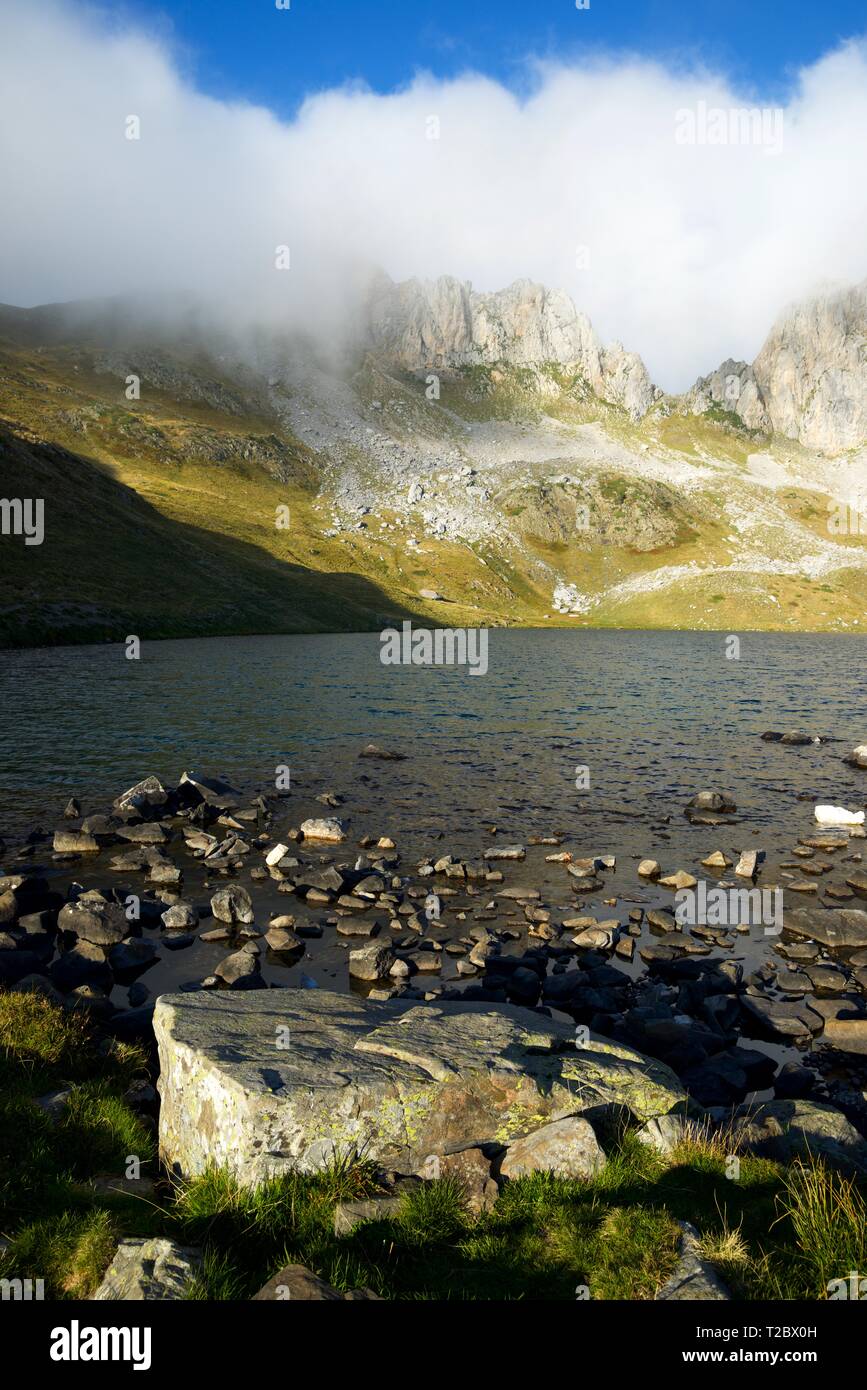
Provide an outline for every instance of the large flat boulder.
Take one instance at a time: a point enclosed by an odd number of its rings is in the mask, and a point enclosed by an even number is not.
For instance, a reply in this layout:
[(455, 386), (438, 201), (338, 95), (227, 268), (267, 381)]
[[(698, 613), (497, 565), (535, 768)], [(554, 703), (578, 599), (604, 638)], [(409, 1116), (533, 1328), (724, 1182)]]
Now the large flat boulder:
[(412, 1001), (375, 1002), (325, 991), (281, 990), (248, 995), (198, 993), (160, 996), (153, 1020), (160, 1053), (160, 1141), (163, 1158), (176, 1174), (198, 1175), (210, 1164), (226, 1167), (248, 1186), (285, 1169), (316, 1171), (336, 1156), (356, 1152), (404, 1173), (420, 1171), (427, 1158), (473, 1144), (510, 1142), (564, 1116), (612, 1107), (629, 1110), (639, 1124), (685, 1103), (685, 1091), (671, 1070), (628, 1047), (594, 1036), (577, 1050), (573, 1024), (547, 1018), (522, 1007), (454, 1002), (421, 1005)]
[(867, 946), (867, 913), (862, 909), (817, 909), (804, 908), (784, 912), (784, 929), (788, 932), (820, 943), (830, 949), (857, 949)]

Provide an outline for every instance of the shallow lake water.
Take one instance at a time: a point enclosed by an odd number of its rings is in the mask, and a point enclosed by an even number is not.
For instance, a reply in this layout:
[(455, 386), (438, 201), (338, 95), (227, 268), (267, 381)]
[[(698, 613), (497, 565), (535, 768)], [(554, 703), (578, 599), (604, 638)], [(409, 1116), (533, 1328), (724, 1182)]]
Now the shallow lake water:
[[(248, 794), (274, 791), (277, 768), (290, 768), (292, 788), (268, 830), (275, 838), (310, 815), (337, 814), (348, 824), (346, 844), (312, 851), (313, 861), (353, 862), (362, 836), (391, 836), (407, 871), (424, 855), (474, 857), (493, 844), (527, 844), (525, 861), (502, 865), (507, 885), (536, 886), (555, 915), (574, 909), (624, 921), (630, 907), (671, 903), (671, 894), (638, 878), (637, 860), (654, 857), (668, 873), (682, 867), (705, 878), (699, 862), (713, 850), (766, 852), (761, 883), (787, 881), (776, 873), (798, 838), (814, 830), (814, 801), (860, 807), (867, 801), (867, 775), (841, 761), (855, 744), (867, 741), (867, 637), (742, 633), (739, 659), (728, 658), (725, 633), (491, 630), (486, 675), (471, 675), (467, 669), (382, 665), (379, 634), (208, 639), (142, 643), (140, 660), (128, 660), (119, 645), (3, 652), (0, 660), (0, 834), (12, 848), (33, 828), (54, 829), (71, 794), (90, 812), (106, 809), (118, 792), (152, 772), (173, 784), (184, 770), (225, 777)], [(275, 983), (298, 984), (302, 972), (324, 987), (349, 989), (346, 953), (353, 942), (328, 931), (292, 966), (268, 954), (262, 973)], [(544, 862), (552, 847), (527, 845), (531, 837), (557, 834), (574, 856), (615, 855), (617, 863), (597, 895), (579, 899), (563, 866)], [(226, 947), (198, 942), (188, 950), (169, 952), (143, 978), (153, 994), (201, 979), (226, 955)], [(730, 825), (692, 826), (682, 813), (691, 796), (704, 788), (729, 792), (739, 808)], [(293, 912), (301, 921), (317, 913), (268, 884), (255, 886), (257, 913)], [(63, 869), (87, 886), (120, 885), (106, 866), (113, 850)], [(768, 937), (757, 927), (728, 954), (753, 969), (769, 951)], [(186, 897), (208, 904), (201, 866), (179, 851)], [(796, 729), (833, 740), (797, 748), (761, 740), (762, 731)], [(402, 762), (361, 760), (358, 753), (370, 741), (404, 754)], [(449, 906), (470, 913), (485, 902), (483, 884)], [(54, 873), (48, 842), (36, 843), (32, 864)], [(526, 927), (520, 908), (503, 905), (500, 922)], [(314, 799), (327, 789), (345, 799), (332, 813)], [(452, 958), (443, 966), (443, 983), (457, 983)], [(637, 959), (619, 967), (634, 976), (643, 968)]]

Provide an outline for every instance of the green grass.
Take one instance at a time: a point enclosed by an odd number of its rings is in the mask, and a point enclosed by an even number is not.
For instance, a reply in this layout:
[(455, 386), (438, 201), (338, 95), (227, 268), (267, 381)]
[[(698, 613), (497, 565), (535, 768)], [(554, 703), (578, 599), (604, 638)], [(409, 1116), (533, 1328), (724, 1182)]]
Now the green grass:
[[(85, 1014), (65, 1012), (38, 995), (0, 993), (0, 1232), (11, 1245), (0, 1261), (1, 1277), (44, 1278), (48, 1298), (86, 1297), (94, 1291), (121, 1237), (162, 1235), (203, 1248), (205, 1261), (188, 1297), (220, 1300), (247, 1299), (286, 1263), (303, 1263), (342, 1291), (366, 1286), (383, 1298), (403, 1300), (651, 1299), (676, 1267), (680, 1219), (698, 1227), (705, 1251), (740, 1300), (825, 1298), (829, 1281), (867, 1267), (867, 1207), (864, 1185), (815, 1163), (786, 1166), (741, 1154), (739, 1180), (726, 1177), (732, 1140), (697, 1129), (668, 1157), (660, 1156), (622, 1128), (607, 1141), (608, 1163), (593, 1180), (581, 1183), (539, 1173), (504, 1186), (493, 1209), (474, 1217), (457, 1182), (447, 1178), (407, 1192), (392, 1218), (366, 1222), (344, 1237), (333, 1234), (336, 1203), (366, 1198), (381, 1191), (373, 1165), (348, 1158), (317, 1174), (287, 1173), (251, 1190), (229, 1174), (216, 1169), (188, 1182), (162, 1180), (153, 1199), (97, 1192), (88, 1181), (99, 1174), (122, 1175), (129, 1154), (141, 1158), (145, 1175), (158, 1177), (152, 1131), (123, 1099), (131, 1080), (146, 1074), (147, 1058), (136, 1048), (115, 1045), (107, 1054), (96, 1047)], [(33, 1101), (45, 1091), (72, 1085), (72, 1100), (53, 1122)]]
[[(154, 1134), (122, 1099), (131, 1081), (146, 1073), (147, 1058), (138, 1048), (116, 1043), (106, 1056), (97, 1050), (84, 1012), (65, 1012), (39, 995), (0, 992), (0, 1233), (13, 1242), (1, 1265), (4, 1278), (16, 1275), (45, 1278), (48, 1297), (85, 1296), (100, 1278), (121, 1230), (144, 1234), (153, 1227), (153, 1208), (138, 1199), (121, 1195), (98, 1197), (87, 1180), (105, 1173), (120, 1176), (131, 1154), (141, 1159), (143, 1175), (156, 1176)], [(70, 1101), (53, 1120), (34, 1102), (38, 1096), (72, 1087)]]
[[(414, 559), (405, 544), (419, 522), (381, 505), (365, 529), (331, 534), (330, 462), (292, 434), (253, 380), (226, 381), (219, 366), (177, 344), (165, 357), (176, 378), (172, 393), (148, 383), (139, 402), (125, 400), (122, 379), (98, 370), (94, 344), (59, 339), (46, 316), (0, 311), (0, 496), (16, 497), (26, 476), (29, 495), (45, 500), (45, 544), (28, 548), (19, 537), (0, 537), (0, 645), (31, 645), (251, 633), (373, 631), (394, 620), (443, 621), (442, 609), (418, 599), (419, 587), (447, 593), (451, 626), (565, 626), (827, 630), (864, 630), (867, 572), (856, 565), (841, 571), (835, 589), (819, 585), (795, 608), (792, 591), (769, 603), (767, 577), (760, 573), (680, 578), (658, 589), (611, 592), (620, 581), (638, 580), (663, 566), (729, 567), (732, 557), (726, 487), (687, 490), (603, 464), (588, 465), (580, 429), (590, 425), (613, 444), (704, 466), (711, 459), (738, 473), (744, 503), (751, 498), (748, 461), (757, 441), (727, 418), (684, 416), (660, 402), (636, 425), (623, 410), (598, 399), (585, 381), (550, 363), (536, 369), (480, 366), (441, 376), (442, 399), (427, 401), (424, 381), (367, 357), (346, 377), (364, 415), (394, 437), (411, 443), (419, 436), (461, 449), (461, 420), (538, 422), (543, 414), (574, 430), (580, 485), (549, 486), (550, 465), (535, 465), (529, 486), (498, 480), (493, 501), (504, 523), (479, 541), (437, 540)], [(788, 521), (827, 540), (825, 496), (791, 488), (777, 496), (778, 530), (766, 538), (769, 554), (785, 543)], [(599, 602), (578, 619), (552, 613), (552, 588), (558, 577)], [(345, 451), (355, 476), (377, 489), (381, 471), (370, 453), (359, 447)], [(860, 561), (864, 537), (836, 538)], [(577, 504), (590, 507), (590, 531), (576, 527)], [(798, 447), (779, 440), (767, 444), (777, 458)], [(274, 526), (277, 506), (289, 507), (289, 528)]]

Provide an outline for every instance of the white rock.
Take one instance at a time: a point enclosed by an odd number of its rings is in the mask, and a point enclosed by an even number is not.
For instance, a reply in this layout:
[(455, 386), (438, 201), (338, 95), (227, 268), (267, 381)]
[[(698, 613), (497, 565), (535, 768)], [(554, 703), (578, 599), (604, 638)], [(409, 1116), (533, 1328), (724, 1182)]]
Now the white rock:
[(816, 821), (820, 824), (834, 826), (857, 825), (865, 824), (865, 811), (853, 812), (841, 807), (830, 805), (817, 805), (814, 812)]
[(315, 839), (334, 842), (339, 842), (345, 839), (345, 831), (342, 823), (335, 818), (314, 818), (303, 821), (300, 828), (305, 839)]
[(272, 867), (280, 862), (283, 857), (289, 853), (289, 846), (280, 843), (270, 850), (264, 859), (267, 866)]

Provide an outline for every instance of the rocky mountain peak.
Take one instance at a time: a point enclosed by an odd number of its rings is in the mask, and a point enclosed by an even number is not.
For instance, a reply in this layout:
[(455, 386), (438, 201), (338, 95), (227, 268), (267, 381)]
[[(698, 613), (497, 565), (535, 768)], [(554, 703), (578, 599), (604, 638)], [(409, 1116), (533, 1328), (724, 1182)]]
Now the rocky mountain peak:
[(687, 400), (697, 414), (715, 405), (736, 413), (749, 428), (780, 434), (813, 449), (832, 455), (862, 445), (867, 439), (867, 280), (844, 290), (829, 290), (785, 310), (773, 327), (753, 364), (727, 361), (711, 375), (698, 380)]
[(444, 276), (434, 280), (411, 280), (397, 284), (379, 277), (372, 289), (368, 309), (368, 332), (373, 349), (388, 360), (414, 372), (479, 365), (505, 365), (531, 368), (554, 363), (582, 374), (599, 397), (623, 406), (635, 420), (644, 415), (657, 395), (641, 359), (618, 344), (604, 348), (587, 318), (562, 290), (551, 290), (530, 280), (520, 280), (493, 294), (474, 291), (470, 283)]

